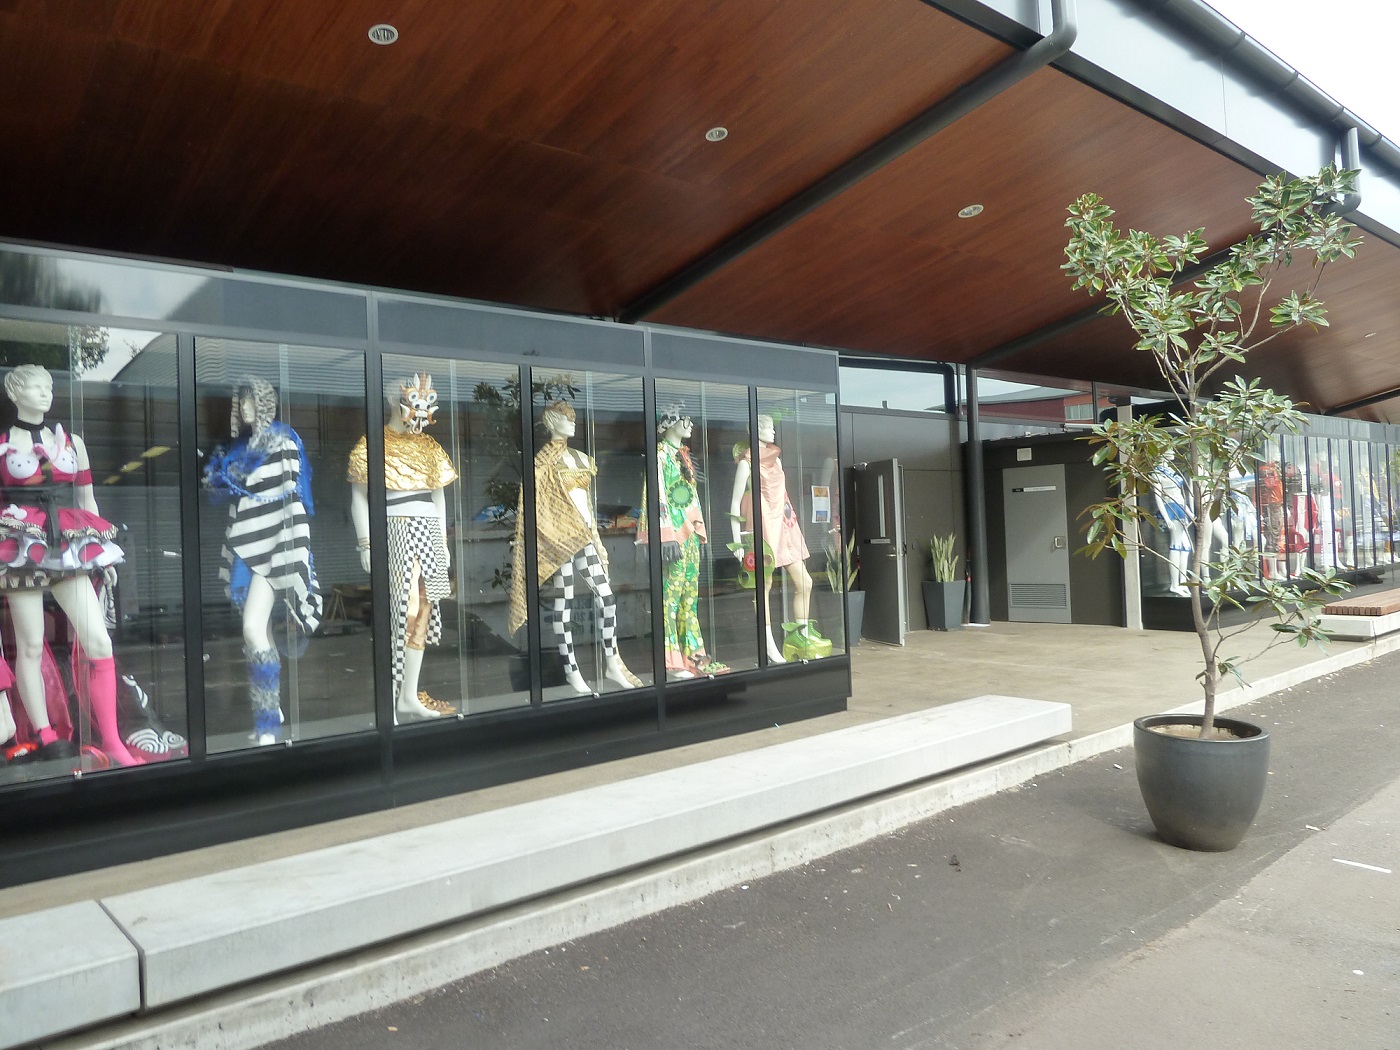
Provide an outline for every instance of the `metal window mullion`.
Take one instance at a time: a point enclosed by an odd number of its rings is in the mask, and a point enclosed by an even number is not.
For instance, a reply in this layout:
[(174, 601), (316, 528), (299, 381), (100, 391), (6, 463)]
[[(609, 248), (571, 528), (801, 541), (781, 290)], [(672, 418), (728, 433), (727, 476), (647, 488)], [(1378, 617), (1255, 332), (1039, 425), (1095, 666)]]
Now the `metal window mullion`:
[(201, 545), (200, 530), (201, 488), (194, 480), (200, 477), (197, 395), (195, 380), (195, 338), (185, 333), (176, 337), (177, 371), (177, 423), (179, 474), (186, 481), (179, 486), (182, 597), (184, 618), (184, 648), (186, 695), (186, 733), (189, 746), (189, 759), (196, 766), (204, 762), (208, 752), (204, 664), (204, 634), (202, 618)]

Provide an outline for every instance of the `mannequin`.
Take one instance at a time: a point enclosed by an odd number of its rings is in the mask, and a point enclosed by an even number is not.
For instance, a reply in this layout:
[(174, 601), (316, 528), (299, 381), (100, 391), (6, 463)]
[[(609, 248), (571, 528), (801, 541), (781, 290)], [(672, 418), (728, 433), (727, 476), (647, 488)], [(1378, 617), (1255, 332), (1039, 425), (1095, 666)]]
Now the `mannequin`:
[(1288, 577), (1296, 577), (1306, 563), (1311, 549), (1312, 537), (1316, 524), (1316, 502), (1305, 490), (1303, 479), (1295, 464), (1289, 463), (1284, 467), (1283, 480), (1283, 496), (1282, 525), (1279, 542), (1279, 552), (1286, 556)]
[(1340, 481), (1328, 470), (1325, 461), (1314, 459), (1310, 472), (1309, 487), (1313, 500), (1314, 517), (1313, 524), (1313, 544), (1314, 566), (1323, 569), (1336, 566), (1339, 560), (1337, 556), (1339, 525), (1336, 510), (1340, 500)]
[(53, 401), (53, 380), (47, 370), (37, 365), (20, 365), (6, 375), (3, 388), (17, 410), (17, 421), (0, 439), (0, 496), (6, 505), (0, 513), (0, 590), (7, 595), (16, 641), (14, 674), (21, 703), (36, 733), (41, 758), (72, 758), (78, 753), (74, 742), (59, 737), (48, 715), (41, 663), (45, 637), (43, 592), (48, 591), (69, 620), (87, 663), (87, 694), (103, 749), (115, 763), (126, 766), (138, 763), (122, 743), (116, 720), (116, 676), (110, 637), (93, 578), (123, 560), (123, 550), (112, 541), (118, 529), (100, 516), (94, 494), (87, 451), (81, 438), (44, 419)]
[(231, 602), (241, 611), (244, 651), (247, 664), (254, 739), (259, 746), (277, 743), (283, 719), (280, 701), (281, 659), (268, 628), (279, 596), (291, 616), (309, 636), (317, 629), (323, 611), (310, 546), (309, 518), (315, 513), (311, 494), (311, 473), (302, 441), (292, 428), (275, 420), (279, 396), (267, 381), (248, 377), (233, 390), (230, 417), (231, 446), (215, 452), (205, 469), (204, 482), (218, 501), (229, 500), (229, 517), (219, 574)]
[[(663, 584), (665, 666), (669, 677), (678, 680), (705, 674), (726, 674), (730, 668), (706, 654), (698, 616), (699, 572), (702, 546), (707, 542), (706, 526), (700, 510), (696, 478), (688, 447), (684, 444), (693, 434), (693, 421), (682, 413), (683, 406), (674, 403), (659, 414), (657, 477), (659, 484), (660, 531)], [(644, 521), (638, 531), (637, 543), (645, 543), (649, 534)]]
[[(395, 707), (397, 719), (430, 719), (458, 713), (454, 705), (435, 699), (418, 687), (426, 645), (438, 645), (442, 631), (439, 602), (451, 593), (450, 556), (447, 543), (445, 487), (459, 478), (443, 447), (424, 431), (435, 422), (437, 395), (430, 375), (413, 374), (412, 378), (389, 384), (385, 394), (396, 404), (384, 429), (384, 472), (387, 496), (389, 572), (393, 609)], [(351, 452), (347, 476), (352, 486), (352, 513), (362, 569), (370, 571), (367, 441), (362, 437)]]
[[(608, 577), (607, 554), (597, 528), (590, 487), (598, 469), (590, 456), (567, 445), (577, 429), (574, 408), (563, 400), (552, 403), (542, 412), (541, 421), (552, 439), (535, 456), (537, 578), (541, 587), (551, 576), (559, 593), (554, 600), (554, 629), (568, 684), (579, 694), (591, 694), (593, 690), (583, 677), (575, 654), (570, 623), (575, 573), (581, 574), (593, 593), (606, 660), (605, 677), (626, 688), (638, 688), (644, 683), (624, 665), (616, 641), (616, 606)], [(522, 565), (513, 572), (509, 630), (513, 634), (526, 622), (526, 576)], [(517, 509), (515, 548), (517, 557), (524, 557), (524, 504)]]
[(1159, 520), (1168, 535), (1170, 575), (1170, 592), (1184, 597), (1190, 592), (1187, 584), (1189, 561), (1192, 545), (1189, 530), (1190, 521), (1185, 501), (1181, 478), (1174, 472), (1166, 468), (1159, 468), (1155, 473), (1156, 483), (1153, 490)]
[(1265, 575), (1271, 578), (1276, 578), (1280, 575), (1279, 560), (1284, 498), (1282, 480), (1278, 463), (1271, 461), (1262, 461), (1256, 468), (1256, 489), (1261, 531), (1260, 544)]
[[(809, 554), (799, 520), (788, 494), (779, 448), (775, 443), (775, 421), (771, 415), (761, 414), (758, 418), (759, 457), (759, 503), (761, 508), (763, 541), (772, 554), (772, 571), (761, 571), (767, 635), (767, 649), (770, 662), (786, 663), (785, 650), (790, 653), (810, 651), (813, 643), (823, 641), (810, 614), (812, 579), (804, 563)], [(734, 554), (742, 563), (748, 550), (753, 548), (753, 510), (750, 486), (752, 471), (751, 448), (736, 446), (736, 474), (731, 497), (730, 515)], [(774, 637), (770, 598), (773, 575), (779, 567), (784, 570), (793, 588), (792, 608), (793, 622), (781, 650)]]

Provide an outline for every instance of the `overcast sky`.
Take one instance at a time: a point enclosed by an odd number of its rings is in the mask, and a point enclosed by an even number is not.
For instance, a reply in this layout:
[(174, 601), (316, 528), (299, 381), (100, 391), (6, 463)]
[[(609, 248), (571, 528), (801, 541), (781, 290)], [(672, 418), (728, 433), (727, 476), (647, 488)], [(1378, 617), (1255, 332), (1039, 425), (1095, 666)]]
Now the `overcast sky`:
[(1397, 49), (1400, 45), (1400, 0), (1206, 0), (1215, 9), (1369, 124), (1393, 141), (1400, 142), (1400, 92), (1396, 86)]

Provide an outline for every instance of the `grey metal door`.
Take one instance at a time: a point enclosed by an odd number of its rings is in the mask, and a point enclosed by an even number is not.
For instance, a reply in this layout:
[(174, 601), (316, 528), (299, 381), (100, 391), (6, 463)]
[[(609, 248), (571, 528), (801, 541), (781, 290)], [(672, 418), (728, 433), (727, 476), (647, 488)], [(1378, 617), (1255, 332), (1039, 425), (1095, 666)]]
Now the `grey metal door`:
[(1064, 465), (1041, 465), (1006, 469), (1003, 473), (1009, 621), (1071, 623), (1068, 531)]
[(855, 469), (855, 494), (860, 561), (860, 586), (866, 592), (863, 633), (865, 638), (903, 646), (906, 627), (907, 589), (905, 579), (905, 548), (903, 531), (902, 480), (897, 459), (869, 463)]

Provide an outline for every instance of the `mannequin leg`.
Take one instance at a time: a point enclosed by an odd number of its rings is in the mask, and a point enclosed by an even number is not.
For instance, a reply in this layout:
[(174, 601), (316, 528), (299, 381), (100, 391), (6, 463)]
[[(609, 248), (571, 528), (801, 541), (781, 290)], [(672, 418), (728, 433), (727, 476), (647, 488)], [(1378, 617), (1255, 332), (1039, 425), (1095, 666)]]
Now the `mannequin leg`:
[(418, 558), (414, 557), (409, 568), (409, 573), (402, 656), (403, 672), (396, 699), (396, 711), (399, 716), (424, 719), (440, 717), (440, 713), (427, 708), (418, 697), (418, 683), (423, 659), (428, 620), (431, 614)]
[[(42, 747), (47, 747), (59, 740), (49, 721), (45, 688), (41, 668), (44, 639), (43, 596), (40, 590), (11, 591), (8, 600), (16, 643), (14, 671), (19, 698)], [(75, 754), (77, 750), (70, 745), (69, 749), (57, 748)]]
[(627, 668), (621, 657), (616, 638), (617, 620), (615, 599), (607, 576), (596, 548), (590, 542), (576, 559), (593, 594), (599, 619), (600, 631), (606, 662), (605, 677), (626, 688), (637, 688), (643, 685), (642, 681)]
[(251, 578), (242, 611), (242, 632), (249, 687), (249, 700), (253, 723), (252, 739), (258, 744), (264, 746), (276, 743), (283, 719), (280, 703), (280, 683), (281, 657), (271, 640), (268, 627), (276, 599), (275, 591), (264, 577), (255, 573)]
[(766, 643), (769, 662), (779, 664), (787, 662), (781, 652), (781, 648), (777, 643), (771, 609), (771, 592), (774, 574), (763, 574), (763, 589), (766, 630)]
[(100, 733), (102, 749), (116, 763), (125, 766), (138, 765), (139, 761), (129, 753), (122, 740), (116, 719), (116, 677), (110, 637), (106, 627), (104, 610), (88, 577), (78, 577), (59, 581), (52, 586), (51, 593), (68, 617), (89, 664), (88, 694), (94, 720)]
[(563, 661), (566, 681), (578, 694), (591, 694), (592, 689), (583, 678), (575, 655), (571, 624), (571, 608), (574, 595), (572, 562), (565, 562), (557, 571), (554, 582), (560, 593), (554, 598), (554, 629), (558, 650)]

